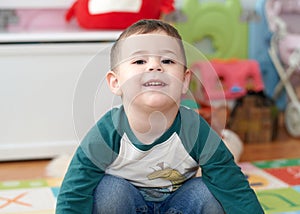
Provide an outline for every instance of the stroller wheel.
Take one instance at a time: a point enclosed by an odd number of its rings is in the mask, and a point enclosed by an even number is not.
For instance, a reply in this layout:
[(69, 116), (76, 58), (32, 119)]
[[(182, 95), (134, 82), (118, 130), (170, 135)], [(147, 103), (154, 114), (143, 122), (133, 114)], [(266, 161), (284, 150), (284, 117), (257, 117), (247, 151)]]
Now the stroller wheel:
[(289, 103), (285, 111), (285, 123), (287, 130), (291, 136), (296, 137), (300, 137), (300, 104), (290, 103)]

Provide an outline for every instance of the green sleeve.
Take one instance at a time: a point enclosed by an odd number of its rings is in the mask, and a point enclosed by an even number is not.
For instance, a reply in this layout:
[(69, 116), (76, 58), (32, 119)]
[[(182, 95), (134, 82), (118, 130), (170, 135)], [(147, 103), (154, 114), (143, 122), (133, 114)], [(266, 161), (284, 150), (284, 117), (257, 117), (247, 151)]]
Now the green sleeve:
[[(120, 140), (121, 137), (116, 129), (115, 124), (119, 124), (118, 121), (113, 121), (114, 114), (112, 112), (108, 112), (105, 116), (100, 119), (94, 127), (92, 127), (83, 140), (77, 150), (70, 164), (67, 172), (65, 176), (58, 196), (56, 208), (56, 214), (81, 213), (92, 213), (93, 201), (93, 192), (104, 175), (106, 169), (115, 159), (118, 155)], [(118, 114), (115, 118), (118, 119)]]
[(104, 175), (104, 171), (94, 165), (86, 155), (80, 146), (77, 151), (72, 160), (64, 179), (57, 199), (56, 210), (56, 214), (73, 214), (92, 213), (93, 201), (93, 192), (99, 182)]
[(225, 143), (220, 143), (219, 147), (215, 153), (208, 162), (201, 166), (202, 170), (202, 174), (203, 180), (209, 189), (216, 198), (221, 204), (225, 210), (226, 214), (237, 214), (235, 213), (244, 214), (260, 214), (264, 213), (264, 212), (256, 196), (255, 192), (251, 189), (247, 180), (244, 174), (242, 173), (240, 168), (236, 165), (232, 156), (224, 144)]
[(226, 213), (227, 214), (260, 214), (264, 213), (255, 193), (251, 188), (248, 181), (238, 165), (235, 162), (233, 156), (217, 133), (210, 128), (207, 123), (202, 121), (200, 127), (199, 133), (208, 133), (206, 134), (200, 134), (199, 141), (201, 142), (198, 149), (199, 161), (202, 171), (202, 178), (204, 182), (215, 197), (221, 204)]
[(198, 162), (202, 171), (202, 179), (203, 181), (211, 192), (220, 203), (227, 214), (260, 214), (264, 213), (255, 193), (250, 187), (248, 181), (238, 165), (234, 162), (234, 158), (220, 137), (208, 124), (201, 116), (197, 115), (192, 111), (188, 111), (182, 107), (181, 112), (182, 115), (180, 136), (183, 140), (185, 147), (194, 160)]

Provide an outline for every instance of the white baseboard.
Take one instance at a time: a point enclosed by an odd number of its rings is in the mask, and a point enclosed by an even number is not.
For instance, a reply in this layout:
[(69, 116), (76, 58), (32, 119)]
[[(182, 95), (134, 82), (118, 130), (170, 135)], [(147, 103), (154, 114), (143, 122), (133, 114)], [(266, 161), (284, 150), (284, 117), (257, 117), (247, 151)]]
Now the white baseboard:
[(77, 141), (54, 141), (56, 142), (50, 141), (52, 142), (41, 142), (19, 143), (13, 143), (5, 144), (1, 143), (0, 146), (0, 161), (11, 161), (20, 160), (41, 159), (46, 159), (56, 157), (60, 155), (68, 154), (72, 154), (79, 144)]

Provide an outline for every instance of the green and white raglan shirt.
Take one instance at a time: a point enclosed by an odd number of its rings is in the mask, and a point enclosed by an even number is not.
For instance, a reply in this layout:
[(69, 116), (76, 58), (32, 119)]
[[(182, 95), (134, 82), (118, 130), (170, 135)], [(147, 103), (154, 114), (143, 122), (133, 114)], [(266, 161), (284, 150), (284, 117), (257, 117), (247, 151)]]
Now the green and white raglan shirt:
[(63, 182), (57, 201), (56, 214), (77, 213), (92, 213), (93, 195), (94, 190), (105, 174), (109, 174), (124, 178), (140, 189), (146, 200), (161, 201), (178, 188), (187, 180), (195, 176), (199, 166), (202, 170), (202, 178), (209, 189), (221, 204), (227, 214), (246, 213), (258, 214), (263, 212), (254, 192), (249, 186), (248, 182), (234, 161), (233, 157), (220, 138), (210, 127), (202, 117), (192, 110), (185, 107), (180, 107), (179, 112), (172, 126), (160, 137), (150, 145), (142, 144), (131, 131), (123, 106), (113, 109), (106, 113), (88, 133), (76, 151)]

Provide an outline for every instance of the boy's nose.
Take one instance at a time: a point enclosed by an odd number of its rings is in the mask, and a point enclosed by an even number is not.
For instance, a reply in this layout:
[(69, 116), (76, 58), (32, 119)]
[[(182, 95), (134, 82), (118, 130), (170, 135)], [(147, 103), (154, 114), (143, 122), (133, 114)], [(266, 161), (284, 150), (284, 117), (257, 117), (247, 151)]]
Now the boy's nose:
[(155, 68), (150, 67), (152, 68), (149, 68), (149, 71), (161, 71), (163, 70), (159, 67)]
[(149, 62), (148, 72), (149, 71), (157, 71), (161, 72), (162, 71), (162, 67), (159, 59), (151, 59)]

